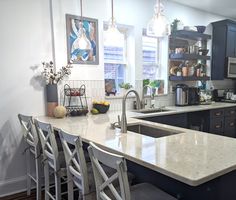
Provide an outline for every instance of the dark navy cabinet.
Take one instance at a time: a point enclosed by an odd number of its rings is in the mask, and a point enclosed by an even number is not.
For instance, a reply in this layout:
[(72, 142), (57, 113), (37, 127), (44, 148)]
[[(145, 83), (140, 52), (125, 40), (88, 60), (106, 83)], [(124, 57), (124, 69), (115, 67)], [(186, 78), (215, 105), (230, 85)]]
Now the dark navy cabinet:
[(223, 80), (225, 77), (226, 72), (227, 68), (227, 57), (236, 57), (236, 22), (231, 20), (221, 20), (223, 21), (213, 22), (212, 24), (213, 28), (212, 37), (212, 53), (211, 72), (211, 76), (212, 80)]

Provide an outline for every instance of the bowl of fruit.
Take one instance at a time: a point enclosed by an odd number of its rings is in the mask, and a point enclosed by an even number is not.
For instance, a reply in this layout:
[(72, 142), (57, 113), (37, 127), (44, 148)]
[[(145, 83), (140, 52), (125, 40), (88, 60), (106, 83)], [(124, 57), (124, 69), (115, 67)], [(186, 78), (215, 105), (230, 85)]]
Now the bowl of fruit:
[(109, 109), (110, 105), (110, 103), (106, 101), (102, 101), (98, 102), (97, 101), (93, 101), (93, 107), (91, 111), (92, 114), (106, 113)]

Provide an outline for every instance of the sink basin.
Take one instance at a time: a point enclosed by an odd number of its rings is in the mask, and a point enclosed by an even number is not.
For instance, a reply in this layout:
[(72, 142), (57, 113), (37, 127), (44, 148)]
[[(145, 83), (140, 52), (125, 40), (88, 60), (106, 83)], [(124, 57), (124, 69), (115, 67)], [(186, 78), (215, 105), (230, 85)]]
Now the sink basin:
[(165, 112), (172, 111), (172, 110), (164, 108), (159, 108), (153, 109), (149, 108), (151, 109), (144, 109), (136, 110), (135, 112), (146, 114), (150, 113), (154, 113)]
[(128, 123), (127, 128), (127, 130), (130, 131), (138, 133), (144, 135), (156, 138), (168, 136), (181, 133), (180, 131), (172, 130), (163, 129), (147, 125), (141, 124), (135, 124), (129, 125)]

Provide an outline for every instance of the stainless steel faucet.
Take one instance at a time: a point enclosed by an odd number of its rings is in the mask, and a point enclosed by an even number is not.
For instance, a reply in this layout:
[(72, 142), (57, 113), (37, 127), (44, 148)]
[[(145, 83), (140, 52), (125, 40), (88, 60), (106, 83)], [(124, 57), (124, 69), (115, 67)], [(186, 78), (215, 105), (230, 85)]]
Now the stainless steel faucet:
[(154, 104), (153, 106), (152, 101), (154, 98), (154, 94), (153, 96), (152, 89), (154, 88), (150, 87), (152, 86), (146, 85), (143, 87), (142, 94), (141, 105), (141, 109), (144, 109), (146, 107), (144, 106), (148, 104), (145, 102), (145, 98), (144, 95), (145, 97), (144, 90), (145, 88), (149, 88), (151, 92), (150, 95), (151, 100), (150, 107), (150, 108), (154, 108)]
[(134, 93), (136, 97), (137, 107), (138, 111), (141, 107), (141, 104), (139, 95), (137, 91), (135, 90), (130, 90), (123, 96), (122, 105), (122, 112), (120, 124), (121, 126), (121, 132), (123, 133), (127, 133), (127, 125), (126, 110), (126, 101), (128, 94), (133, 93)]

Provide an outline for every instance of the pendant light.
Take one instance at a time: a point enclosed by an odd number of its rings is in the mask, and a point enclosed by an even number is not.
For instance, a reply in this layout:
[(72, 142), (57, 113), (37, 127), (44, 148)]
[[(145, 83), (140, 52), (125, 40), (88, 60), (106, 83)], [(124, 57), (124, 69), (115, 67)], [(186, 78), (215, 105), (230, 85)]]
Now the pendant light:
[(147, 26), (147, 35), (150, 36), (158, 37), (162, 37), (170, 35), (170, 27), (169, 23), (167, 19), (163, 13), (164, 8), (162, 4), (161, 5), (160, 0), (157, 0), (156, 4), (154, 8), (154, 12), (155, 12), (152, 18), (149, 22)]
[(116, 22), (114, 17), (114, 13), (113, 0), (111, 0), (111, 12), (112, 16), (109, 22), (108, 28), (105, 32), (105, 39), (104, 43), (109, 46), (117, 46), (117, 44), (118, 44), (120, 40), (123, 36), (119, 31), (117, 28)]
[(82, 4), (82, 0), (80, 0), (81, 21), (79, 23), (78, 38), (78, 48), (82, 50), (90, 50), (91, 48), (91, 44), (86, 35), (85, 29), (83, 27), (83, 19)]

